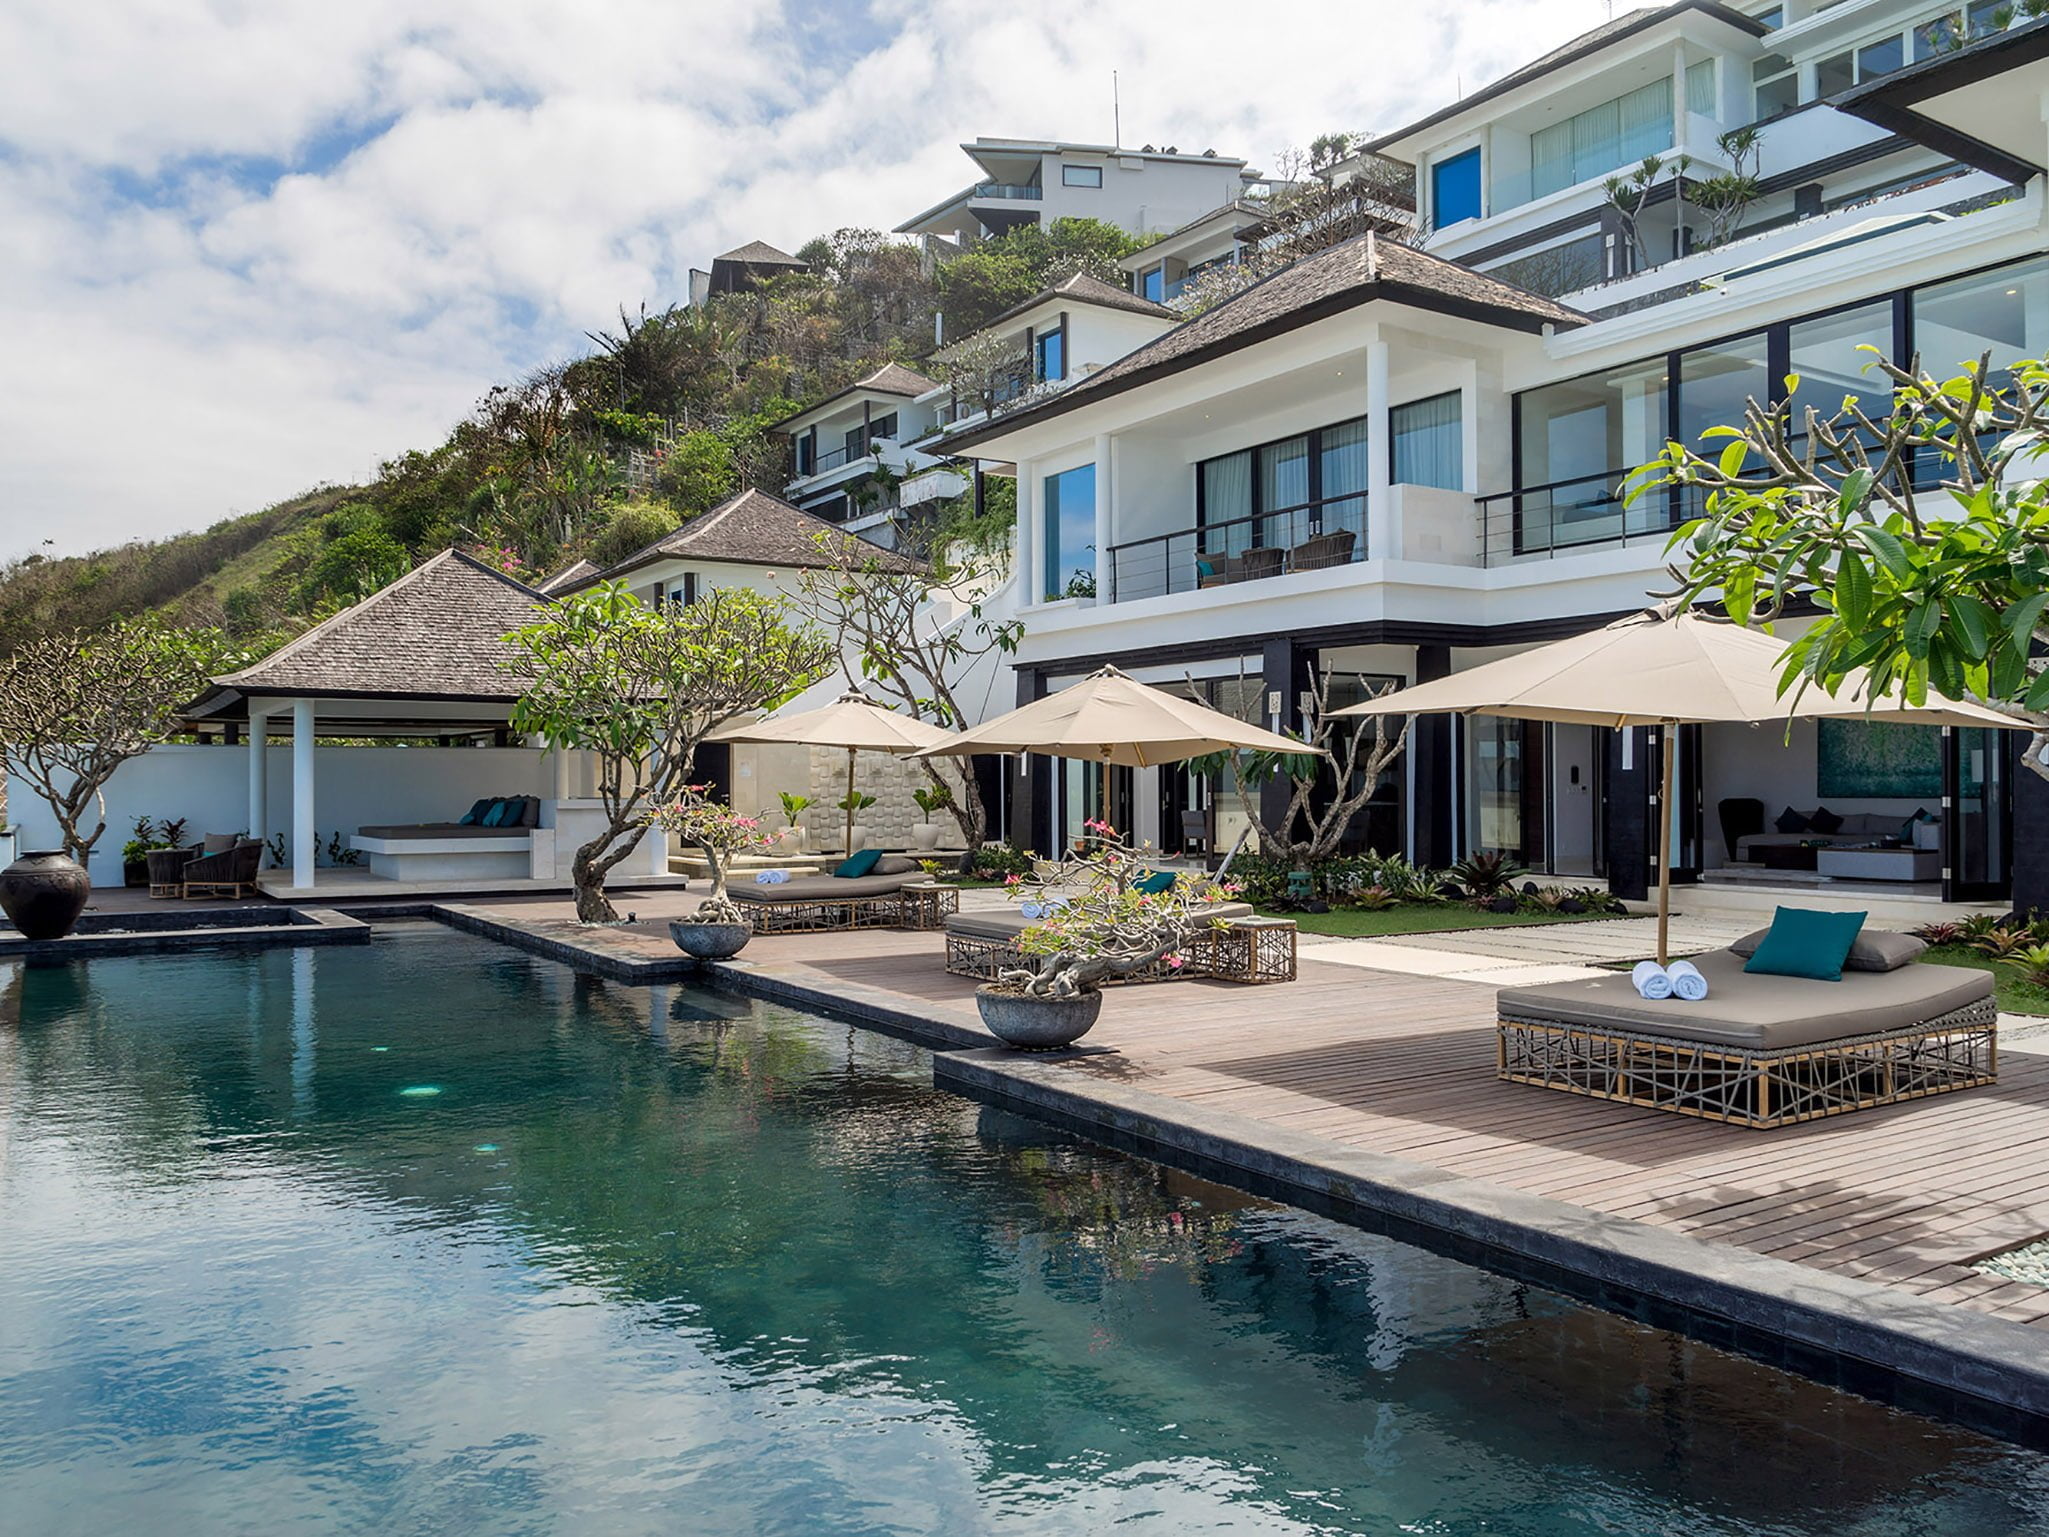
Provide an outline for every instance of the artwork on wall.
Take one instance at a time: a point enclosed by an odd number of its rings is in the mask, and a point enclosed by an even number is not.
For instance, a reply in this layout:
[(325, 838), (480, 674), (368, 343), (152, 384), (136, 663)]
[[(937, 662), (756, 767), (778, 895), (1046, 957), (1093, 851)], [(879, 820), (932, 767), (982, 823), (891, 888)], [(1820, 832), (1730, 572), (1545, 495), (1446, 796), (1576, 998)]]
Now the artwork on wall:
[(1818, 726), (1817, 792), (1822, 800), (1870, 798), (1932, 799), (1942, 795), (1941, 739), (1938, 728), (1896, 725), (1864, 720), (1823, 719)]

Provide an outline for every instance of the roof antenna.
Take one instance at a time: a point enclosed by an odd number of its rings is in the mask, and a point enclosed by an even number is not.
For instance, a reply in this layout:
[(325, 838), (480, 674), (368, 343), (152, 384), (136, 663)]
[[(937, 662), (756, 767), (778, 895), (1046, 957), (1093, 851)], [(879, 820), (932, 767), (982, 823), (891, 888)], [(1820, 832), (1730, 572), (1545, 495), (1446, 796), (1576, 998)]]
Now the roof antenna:
[(1121, 147), (1121, 102), (1119, 92), (1118, 71), (1113, 68), (1113, 148)]

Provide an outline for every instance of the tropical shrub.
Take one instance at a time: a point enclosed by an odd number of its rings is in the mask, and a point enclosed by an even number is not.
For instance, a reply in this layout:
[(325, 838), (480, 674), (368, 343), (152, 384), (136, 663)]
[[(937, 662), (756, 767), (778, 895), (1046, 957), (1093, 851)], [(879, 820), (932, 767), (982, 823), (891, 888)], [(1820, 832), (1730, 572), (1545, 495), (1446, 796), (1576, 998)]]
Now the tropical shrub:
[(1527, 874), (1527, 868), (1513, 862), (1500, 852), (1486, 851), (1471, 856), (1450, 866), (1445, 874), (1471, 897), (1476, 899), (1491, 898), (1501, 894), (1517, 879)]

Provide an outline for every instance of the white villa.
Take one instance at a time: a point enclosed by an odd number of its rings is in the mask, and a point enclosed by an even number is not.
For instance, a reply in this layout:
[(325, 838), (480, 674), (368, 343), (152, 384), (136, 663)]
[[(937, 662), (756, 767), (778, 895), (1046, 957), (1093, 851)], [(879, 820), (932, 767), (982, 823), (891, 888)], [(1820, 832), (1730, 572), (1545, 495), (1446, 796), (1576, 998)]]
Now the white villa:
[[(1291, 728), (1315, 666), (1397, 683), (1427, 679), (1632, 612), (1663, 586), (1665, 538), (1687, 509), (1666, 495), (1622, 504), (1619, 483), (1672, 437), (1690, 441), (1799, 376), (1801, 403), (1880, 395), (1859, 346), (1941, 367), (2049, 353), (2049, 270), (2042, 213), (2049, 22), (2000, 31), (1992, 11), (1881, 3), (1731, 7), (1681, 0), (1626, 15), (1366, 148), (1417, 166), (1423, 233), (1415, 247), (1367, 237), (1307, 259), (1057, 391), (955, 432), (946, 447), (1019, 480), (1017, 699), (1059, 689), (1107, 659), (1155, 682), (1189, 681), (1212, 702)], [(1766, 741), (1744, 727), (1676, 733), (1678, 878), (2049, 900), (2049, 800), (1999, 733), (1926, 734), (1909, 753), (1879, 754), (1855, 727)], [(1354, 841), (1442, 865), (1472, 850), (1499, 849), (1540, 870), (1607, 879), (1623, 895), (1646, 890), (1658, 735), (1507, 722), (1429, 720), (1354, 831)], [(1174, 847), (1191, 811), (1229, 842), (1231, 802), (1180, 770), (1119, 771), (1109, 818)], [(1094, 777), (1068, 770), (1013, 781), (1020, 837), (1049, 848), (1096, 811)], [(1688, 189), (1733, 163), (1723, 135), (1754, 126), (1755, 197), (1722, 230), (1674, 192), (1674, 157), (1686, 155)], [(1864, 842), (1922, 812), (1940, 827), (1888, 860), (1811, 845)], [(1665, 159), (1630, 227), (1603, 186), (1653, 154)]]

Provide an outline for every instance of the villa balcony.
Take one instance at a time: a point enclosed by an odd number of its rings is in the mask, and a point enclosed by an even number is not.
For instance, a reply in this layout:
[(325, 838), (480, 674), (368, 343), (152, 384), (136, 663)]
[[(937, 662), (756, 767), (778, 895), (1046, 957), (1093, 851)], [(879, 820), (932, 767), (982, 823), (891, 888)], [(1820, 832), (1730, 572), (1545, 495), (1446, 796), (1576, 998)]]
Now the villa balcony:
[(1479, 563), (1489, 567), (1530, 558), (1554, 558), (1638, 544), (1656, 544), (1661, 550), (1675, 528), (1699, 514), (1704, 494), (1699, 488), (1650, 490), (1630, 501), (1624, 497), (1632, 470), (1617, 469), (1590, 476), (1532, 486), (1479, 498)]
[(1268, 579), (1302, 571), (1340, 566), (1365, 560), (1367, 544), (1367, 498), (1354, 495), (1325, 504), (1190, 528), (1112, 546), (1109, 552), (1109, 602), (1123, 602)]

